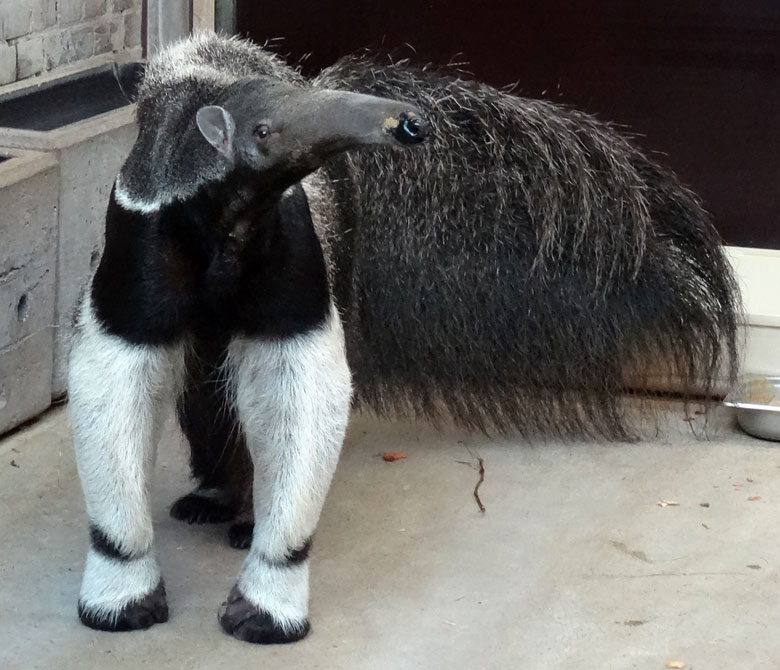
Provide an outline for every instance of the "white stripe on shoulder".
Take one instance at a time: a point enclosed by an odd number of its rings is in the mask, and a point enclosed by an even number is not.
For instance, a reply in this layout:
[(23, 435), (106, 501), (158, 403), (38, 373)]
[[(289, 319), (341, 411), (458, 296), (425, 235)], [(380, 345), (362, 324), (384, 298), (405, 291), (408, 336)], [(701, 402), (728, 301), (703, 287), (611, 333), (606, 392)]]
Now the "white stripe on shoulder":
[(117, 203), (124, 209), (145, 214), (149, 214), (159, 211), (162, 206), (169, 203), (163, 200), (157, 201), (149, 201), (135, 198), (129, 194), (122, 184), (118, 175), (115, 181), (114, 197)]

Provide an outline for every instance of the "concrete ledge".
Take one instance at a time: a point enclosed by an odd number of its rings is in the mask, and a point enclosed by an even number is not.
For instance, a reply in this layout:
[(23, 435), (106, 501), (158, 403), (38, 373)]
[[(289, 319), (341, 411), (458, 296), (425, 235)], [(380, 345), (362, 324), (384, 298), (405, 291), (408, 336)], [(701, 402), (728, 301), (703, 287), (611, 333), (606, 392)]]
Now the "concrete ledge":
[(52, 131), (40, 131), (20, 130), (0, 127), (0, 146), (27, 150), (50, 151), (66, 149), (98, 135), (113, 132), (126, 126), (135, 124), (135, 104), (124, 107), (77, 122)]
[(56, 283), (58, 172), (56, 157), (49, 153), (29, 153), (0, 149), (0, 156), (6, 159), (0, 162), (0, 210), (2, 214), (2, 244), (0, 248), (0, 433), (10, 429), (46, 409), (51, 401)]
[[(135, 104), (123, 107), (48, 131), (33, 131), (0, 127), (0, 146), (51, 152), (59, 162), (60, 175), (57, 199), (58, 221), (57, 268), (57, 290), (54, 317), (56, 325), (52, 386), (52, 396), (59, 397), (66, 393), (67, 351), (73, 313), (79, 296), (102, 252), (104, 241), (104, 218), (112, 183), (136, 138)], [(116, 60), (102, 57), (52, 76), (43, 77), (28, 85), (31, 90), (63, 76), (77, 74)], [(24, 86), (5, 87), (2, 92), (22, 90)]]

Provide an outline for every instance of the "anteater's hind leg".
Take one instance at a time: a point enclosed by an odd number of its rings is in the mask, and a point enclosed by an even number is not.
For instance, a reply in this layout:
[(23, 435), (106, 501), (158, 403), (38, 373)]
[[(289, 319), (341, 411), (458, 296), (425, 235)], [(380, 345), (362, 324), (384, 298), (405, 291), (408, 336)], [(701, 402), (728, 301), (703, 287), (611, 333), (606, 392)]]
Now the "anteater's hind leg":
[(177, 406), (179, 422), (190, 446), (192, 474), (199, 484), (194, 490), (176, 501), (169, 511), (172, 517), (190, 523), (215, 523), (229, 521), (241, 516), (243, 522), (251, 524), (251, 492), (252, 464), (243, 435), (238, 426), (234, 407), (227, 399), (223, 368), (227, 343), (199, 340), (188, 357), (185, 384)]

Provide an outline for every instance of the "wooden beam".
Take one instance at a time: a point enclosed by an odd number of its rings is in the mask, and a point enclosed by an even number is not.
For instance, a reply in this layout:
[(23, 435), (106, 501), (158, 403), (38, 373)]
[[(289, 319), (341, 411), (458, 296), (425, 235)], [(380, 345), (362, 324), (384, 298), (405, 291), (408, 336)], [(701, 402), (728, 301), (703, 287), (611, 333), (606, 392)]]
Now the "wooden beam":
[(214, 30), (215, 24), (215, 0), (193, 0), (193, 31), (204, 30)]

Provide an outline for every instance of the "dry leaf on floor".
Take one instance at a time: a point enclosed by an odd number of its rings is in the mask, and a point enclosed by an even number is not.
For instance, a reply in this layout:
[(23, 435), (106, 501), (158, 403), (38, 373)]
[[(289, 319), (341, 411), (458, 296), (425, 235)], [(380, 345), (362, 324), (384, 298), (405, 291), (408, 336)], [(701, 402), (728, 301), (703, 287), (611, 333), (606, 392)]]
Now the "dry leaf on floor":
[(705, 523), (700, 524), (706, 529), (710, 529), (710, 527)]
[(403, 459), (407, 458), (407, 454), (404, 452), (395, 452), (389, 451), (384, 453), (382, 457), (384, 461), (388, 462), (392, 462)]
[(679, 503), (675, 501), (665, 500), (661, 499), (663, 500), (658, 500), (656, 504), (661, 507), (674, 506), (679, 506)]
[(755, 496), (750, 496), (746, 499), (749, 501), (757, 501), (761, 499), (761, 496), (757, 495), (753, 495)]
[(708, 508), (710, 507), (710, 503), (708, 502), (701, 502), (700, 505), (700, 507)]
[(20, 466), (14, 461), (16, 460), (11, 460), (10, 463), (11, 466), (16, 468), (20, 468)]
[(750, 477), (747, 477), (747, 482), (752, 483), (754, 482), (754, 479)]
[(668, 661), (666, 664), (666, 668), (673, 669), (681, 669), (685, 667), (685, 663), (681, 661)]

